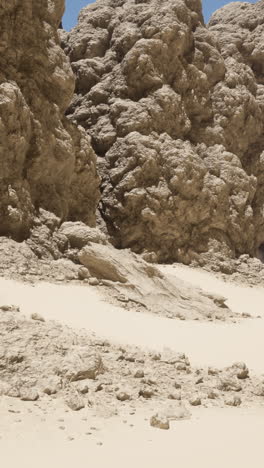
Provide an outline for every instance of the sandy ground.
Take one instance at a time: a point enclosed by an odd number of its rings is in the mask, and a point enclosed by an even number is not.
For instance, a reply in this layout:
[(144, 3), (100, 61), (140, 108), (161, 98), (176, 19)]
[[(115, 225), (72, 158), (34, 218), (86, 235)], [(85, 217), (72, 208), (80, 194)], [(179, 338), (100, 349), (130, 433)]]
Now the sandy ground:
[[(196, 409), (191, 420), (172, 423), (170, 431), (163, 431), (149, 427), (149, 415), (128, 415), (125, 423), (118, 417), (107, 420), (99, 418), (85, 410), (79, 413), (66, 412), (59, 402), (24, 403), (13, 399), (2, 399), (0, 406), (0, 461), (4, 468), (23, 467), (66, 467), (74, 465), (100, 467), (110, 466), (115, 468), (141, 466), (155, 468), (165, 463), (167, 467), (197, 468), (244, 467), (263, 468), (262, 449), (264, 426), (264, 410), (227, 409)], [(0, 279), (0, 304), (11, 303), (20, 306), (22, 312), (28, 315), (37, 311), (47, 319), (55, 319), (76, 328), (83, 328), (114, 341), (159, 349), (168, 346), (175, 350), (186, 352), (194, 365), (227, 365), (237, 360), (246, 362), (250, 368), (260, 373), (264, 372), (263, 352), (264, 348), (263, 336), (264, 328), (263, 306), (264, 289), (247, 287), (224, 283), (209, 273), (178, 266), (163, 266), (161, 271), (175, 275), (207, 290), (228, 297), (228, 306), (239, 312), (248, 312), (256, 316), (261, 314), (261, 319), (249, 319), (237, 324), (190, 322), (176, 321), (127, 310), (110, 305), (103, 301), (94, 288), (43, 284), (32, 286)]]
[(40, 405), (34, 407), (30, 404), (12, 401), (12, 411), (19, 411), (23, 413), (9, 413), (7, 401), (3, 401), (0, 410), (0, 456), (1, 466), (8, 468), (36, 468), (44, 468), (48, 466), (56, 468), (68, 468), (72, 466), (102, 468), (106, 466), (118, 468), (146, 467), (157, 468), (163, 466), (170, 468), (177, 466), (184, 468), (236, 468), (263, 467), (264, 410), (258, 412), (240, 409), (204, 410), (195, 410), (191, 420), (172, 423), (170, 431), (163, 431), (150, 427), (148, 420), (143, 420), (141, 413), (122, 420), (118, 417), (105, 420), (93, 417), (84, 410), (80, 413), (67, 413), (56, 403), (56, 407)]
[(227, 304), (235, 311), (240, 313), (247, 312), (256, 317), (260, 315), (261, 319), (251, 319), (243, 320), (239, 323), (230, 324), (222, 322), (209, 323), (204, 322), (172, 320), (145, 313), (139, 313), (108, 304), (102, 300), (96, 289), (90, 286), (66, 286), (43, 283), (33, 286), (6, 280), (0, 279), (0, 303), (19, 305), (23, 313), (28, 316), (34, 312), (38, 312), (46, 318), (60, 321), (74, 328), (83, 328), (98, 335), (123, 344), (133, 344), (158, 350), (162, 350), (166, 346), (174, 350), (186, 353), (194, 366), (227, 366), (236, 361), (245, 361), (249, 368), (254, 371), (262, 374), (264, 370), (263, 356), (264, 352), (264, 289), (241, 286), (226, 283), (216, 278), (210, 273), (179, 266), (174, 267), (164, 266), (161, 271), (177, 276), (209, 291), (223, 295), (228, 298)]

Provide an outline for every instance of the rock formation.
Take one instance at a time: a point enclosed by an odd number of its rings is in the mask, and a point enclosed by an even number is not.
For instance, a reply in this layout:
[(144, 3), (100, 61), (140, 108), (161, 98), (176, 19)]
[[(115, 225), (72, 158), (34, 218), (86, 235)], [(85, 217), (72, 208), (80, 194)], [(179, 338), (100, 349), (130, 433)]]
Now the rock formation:
[(263, 188), (264, 140), (264, 72), (263, 65), (264, 1), (253, 4), (232, 3), (215, 14), (207, 28), (204, 23), (200, 0), (98, 0), (81, 11), (78, 24), (69, 34), (63, 34), (62, 46), (69, 57), (76, 77), (76, 92), (67, 112), (71, 120), (81, 125), (92, 138), (92, 144), (99, 157), (99, 170), (103, 176), (101, 210), (114, 244), (119, 248), (130, 248), (139, 253), (146, 251), (159, 261), (206, 262), (203, 254), (234, 258), (242, 254), (261, 256), (264, 239)]
[(27, 237), (40, 207), (53, 212), (61, 219), (82, 220), (91, 225), (95, 224), (95, 211), (99, 196), (98, 186), (99, 182), (95, 166), (95, 155), (90, 144), (90, 139), (81, 128), (79, 130), (64, 117), (65, 110), (71, 101), (74, 89), (74, 77), (67, 59), (61, 49), (57, 31), (64, 9), (64, 0), (11, 0), (0, 0), (0, 137), (1, 141), (0, 154), (0, 235), (7, 235), (19, 240)]

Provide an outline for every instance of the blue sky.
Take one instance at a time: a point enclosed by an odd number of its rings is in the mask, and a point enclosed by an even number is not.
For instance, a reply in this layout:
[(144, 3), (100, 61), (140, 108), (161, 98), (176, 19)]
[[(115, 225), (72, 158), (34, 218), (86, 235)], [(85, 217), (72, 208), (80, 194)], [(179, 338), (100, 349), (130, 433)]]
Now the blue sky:
[[(66, 11), (63, 20), (63, 25), (66, 30), (70, 30), (77, 22), (77, 17), (80, 9), (89, 4), (94, 2), (91, 0), (66, 0)], [(205, 20), (207, 22), (213, 12), (221, 7), (226, 4), (231, 3), (229, 0), (203, 0), (203, 5)], [(240, 0), (245, 1), (249, 3), (256, 3), (257, 0)]]

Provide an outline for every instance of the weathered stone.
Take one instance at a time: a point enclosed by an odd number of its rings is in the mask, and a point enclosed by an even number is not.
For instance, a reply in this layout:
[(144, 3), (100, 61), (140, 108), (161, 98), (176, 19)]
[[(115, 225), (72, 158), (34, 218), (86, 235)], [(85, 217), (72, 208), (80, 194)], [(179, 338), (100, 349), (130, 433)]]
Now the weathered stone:
[(220, 381), (218, 385), (218, 389), (224, 391), (234, 391), (238, 392), (242, 390), (242, 387), (240, 383), (235, 378), (227, 376), (224, 376), (220, 378)]
[(202, 404), (200, 396), (196, 395), (197, 396), (193, 396), (189, 399), (189, 403), (193, 406), (200, 406)]
[(242, 402), (240, 397), (238, 396), (231, 396), (226, 399), (225, 400), (225, 404), (228, 406), (233, 406), (237, 407), (241, 405), (241, 401)]
[(88, 352), (81, 353), (81, 349), (79, 352), (73, 351), (67, 355), (61, 363), (60, 367), (56, 371), (58, 375), (62, 376), (68, 380), (72, 382), (80, 380), (90, 379), (94, 379), (100, 374), (104, 372), (104, 369), (102, 359), (100, 355), (95, 353), (86, 353)]
[(170, 428), (170, 424), (168, 419), (165, 415), (158, 413), (157, 413), (151, 417), (150, 421), (150, 425), (153, 427), (159, 428), (160, 429), (167, 430)]
[(57, 30), (64, 8), (64, 0), (53, 0), (46, 2), (39, 0), (15, 0), (11, 2), (1, 2), (0, 11), (1, 24), (0, 33), (1, 50), (0, 63), (0, 137), (1, 141), (0, 154), (0, 235), (10, 236), (19, 240), (25, 239), (29, 235), (31, 227), (35, 224), (35, 214), (39, 215), (41, 222), (53, 230), (57, 221), (46, 216), (46, 211), (54, 213), (59, 220), (67, 218), (83, 220), (91, 225), (95, 225), (95, 213), (99, 197), (99, 179), (96, 172), (96, 158), (90, 144), (90, 138), (83, 130), (73, 125), (64, 117), (64, 113), (71, 100), (74, 89), (74, 77), (67, 59), (61, 49)]
[[(201, 1), (150, 0), (142, 2), (98, 0), (80, 12), (78, 25), (69, 32), (63, 42), (64, 49), (70, 59), (76, 78), (76, 94), (68, 110), (70, 118), (81, 125), (92, 138), (93, 147), (100, 156), (99, 170), (103, 178), (101, 211), (115, 245), (120, 248), (130, 248), (139, 253), (154, 255), (156, 260), (207, 263), (217, 263), (222, 271), (230, 274), (235, 270), (225, 258), (233, 258), (245, 253), (264, 257), (262, 253), (264, 215), (262, 210), (264, 197), (263, 183), (264, 117), (263, 27), (264, 21), (263, 0), (253, 4), (231, 3), (213, 15), (208, 28), (203, 23)], [(225, 308), (225, 302), (221, 300), (220, 306)]]
[(32, 313), (30, 317), (33, 320), (41, 322), (45, 322), (45, 320), (43, 316), (37, 313)]
[(125, 391), (120, 391), (116, 394), (116, 398), (120, 401), (127, 401), (131, 399), (131, 395), (130, 395)]
[(39, 395), (37, 390), (33, 388), (22, 387), (21, 389), (20, 387), (20, 399), (24, 401), (35, 401), (39, 399)]
[(102, 244), (106, 243), (106, 237), (99, 229), (90, 227), (81, 222), (64, 222), (59, 229), (59, 233), (63, 234), (68, 240), (72, 248), (76, 248), (80, 249), (91, 242), (96, 243), (102, 243)]
[(74, 411), (78, 411), (84, 408), (85, 406), (85, 402), (83, 398), (77, 393), (72, 393), (74, 394), (69, 394), (65, 399), (65, 401), (67, 405), (70, 409)]

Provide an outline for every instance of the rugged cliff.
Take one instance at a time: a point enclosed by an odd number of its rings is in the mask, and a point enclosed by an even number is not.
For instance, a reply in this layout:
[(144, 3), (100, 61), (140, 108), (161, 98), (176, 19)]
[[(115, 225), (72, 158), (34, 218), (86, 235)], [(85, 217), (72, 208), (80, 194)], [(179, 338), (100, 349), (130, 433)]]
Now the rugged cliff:
[(152, 257), (162, 261), (176, 260), (188, 263), (197, 258), (201, 263), (205, 252), (215, 252), (220, 256), (236, 257), (243, 253), (261, 255), (259, 248), (264, 240), (263, 204), (264, 200), (262, 166), (264, 162), (263, 130), (264, 126), (264, 71), (263, 67), (264, 27), (264, 1), (259, 1), (256, 5), (233, 3), (216, 13), (207, 29), (202, 17), (200, 0), (98, 0), (81, 11), (78, 25), (64, 37), (63, 46), (70, 59), (77, 79), (75, 96), (67, 112), (73, 121), (81, 125), (92, 138), (93, 147), (100, 157), (99, 165), (103, 178), (103, 189), (101, 211), (116, 246), (132, 248), (136, 252), (153, 252)]
[(81, 219), (90, 224), (95, 224), (95, 210), (99, 196), (98, 186), (99, 182), (96, 172), (95, 155), (90, 144), (90, 139), (81, 128), (79, 130), (64, 117), (65, 110), (71, 101), (74, 89), (74, 77), (67, 58), (61, 49), (57, 31), (64, 8), (64, 0), (0, 0), (0, 186), (0, 235), (11, 236), (18, 240), (27, 237), (40, 207), (53, 212), (61, 219)]

